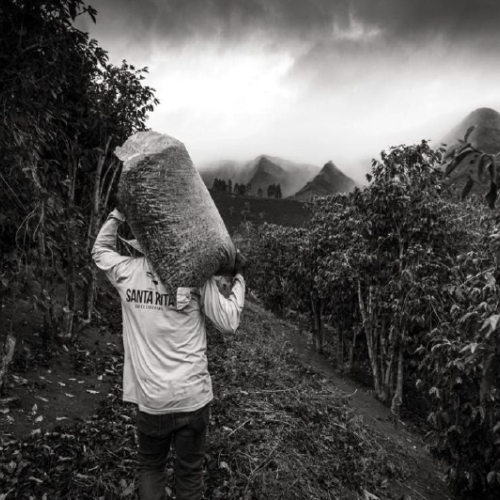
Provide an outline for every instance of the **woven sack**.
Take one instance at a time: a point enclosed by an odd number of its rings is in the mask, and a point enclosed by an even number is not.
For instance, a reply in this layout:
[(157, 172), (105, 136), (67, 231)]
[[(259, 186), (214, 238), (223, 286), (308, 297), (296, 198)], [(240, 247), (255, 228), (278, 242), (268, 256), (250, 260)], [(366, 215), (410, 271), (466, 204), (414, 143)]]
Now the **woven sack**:
[(231, 272), (234, 267), (235, 249), (222, 219), (200, 175), (194, 166), (184, 144), (169, 136), (150, 131), (136, 133), (114, 152), (124, 163), (118, 190), (118, 200), (130, 226), (153, 268), (168, 291), (174, 295), (178, 287), (199, 287), (214, 274)]

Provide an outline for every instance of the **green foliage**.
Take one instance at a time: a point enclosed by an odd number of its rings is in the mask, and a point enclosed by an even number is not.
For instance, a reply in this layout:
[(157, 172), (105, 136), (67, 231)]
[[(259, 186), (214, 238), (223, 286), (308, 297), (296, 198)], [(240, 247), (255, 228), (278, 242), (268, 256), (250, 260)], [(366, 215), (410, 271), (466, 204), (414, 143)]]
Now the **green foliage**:
[(307, 283), (302, 283), (299, 276), (303, 275), (296, 263), (306, 252), (302, 243), (307, 231), (302, 228), (291, 228), (264, 223), (261, 227), (256, 228), (249, 224), (240, 229), (240, 234), (236, 239), (237, 243), (241, 237), (244, 241), (251, 241), (251, 244), (238, 245), (249, 258), (252, 268), (249, 274), (249, 285), (262, 299), (265, 307), (278, 314), (283, 314), (287, 308), (301, 307), (307, 295)]
[(283, 198), (282, 197), (281, 187), (279, 183), (275, 184), (272, 184), (268, 186), (267, 191), (267, 195), (269, 198), (273, 197), (279, 199)]
[[(339, 498), (348, 499), (366, 495), (363, 490), (385, 498), (396, 498), (388, 485), (395, 479), (404, 479), (405, 473), (401, 464), (395, 464), (385, 449), (377, 445), (376, 438), (344, 403), (340, 394), (316, 373), (303, 364), (284, 340), (277, 320), (266, 321), (249, 306), (239, 339), (228, 342), (210, 330), (209, 357), (213, 370), (216, 398), (213, 404), (214, 426), (208, 454), (211, 458), (218, 457), (225, 465), (218, 469), (212, 469), (207, 479), (207, 498), (318, 499)], [(246, 415), (234, 409), (244, 409)]]
[[(398, 483), (405, 483), (409, 474), (400, 458), (401, 449), (387, 451), (384, 441), (365, 425), (334, 385), (310, 369), (283, 340), (280, 322), (247, 304), (238, 334), (230, 340), (209, 326), (208, 354), (214, 386), (214, 394), (205, 460), (205, 499), (248, 499), (291, 500), (340, 498), (354, 500), (371, 495), (390, 500), (402, 498)], [(121, 367), (124, 358), (114, 352), (88, 357), (75, 346), (69, 346), (74, 353), (77, 373), (86, 368), (97, 374), (106, 370), (106, 376), (112, 383), (112, 388), (92, 417), (75, 421), (63, 420), (56, 428), (45, 431), (36, 428), (31, 435), (19, 438), (4, 432), (0, 433), (0, 490), (7, 498), (28, 498), (106, 500), (137, 498), (137, 446), (135, 434), (135, 406), (121, 402)], [(174, 498), (174, 461), (171, 455), (167, 463), (167, 498)]]
[(368, 186), (349, 194), (314, 199), (310, 206), (313, 216), (306, 229), (300, 231), (265, 225), (254, 237), (252, 259), (259, 264), (250, 274), (249, 281), (269, 308), (282, 314), (290, 310), (310, 313), (310, 294), (322, 300), (325, 320), (340, 331), (337, 341), (340, 345), (339, 366), (347, 347), (357, 367), (369, 365), (377, 397), (390, 404), (397, 419), (403, 401), (405, 385), (416, 384), (430, 407), (431, 439), (435, 453), (450, 463), (449, 483), (461, 498), (497, 498), (500, 485), (500, 456), (498, 451), (500, 423), (499, 385), (500, 381), (498, 304), (499, 300), (497, 250), (498, 232), (493, 216), (473, 199), (467, 205), (457, 203), (440, 170), (441, 151), (433, 151), (425, 141), (418, 145), (394, 147), (373, 163)]
[[(211, 189), (210, 194), (227, 228), (231, 235), (236, 233), (243, 222), (250, 221), (258, 226), (265, 222), (272, 224), (277, 224), (289, 227), (300, 227), (305, 225), (310, 218), (311, 214), (302, 202), (296, 200), (286, 199), (277, 200), (279, 199), (254, 196), (233, 196), (227, 192), (223, 192)], [(246, 218), (242, 217), (242, 212), (247, 211), (247, 203), (251, 214), (246, 214)]]
[(451, 465), (448, 475), (450, 483), (462, 498), (498, 498), (499, 491), (500, 455), (498, 446), (500, 439), (498, 435), (500, 416), (499, 372), (496, 365), (499, 352), (497, 324), (498, 315), (492, 315), (497, 309), (500, 296), (495, 277), (498, 272), (495, 253), (488, 248), (489, 243), (485, 237), (484, 247), (464, 255), (454, 268), (455, 280), (443, 288), (443, 297), (450, 307), (449, 313), (427, 335), (427, 343), (422, 345), (421, 379), (419, 383), (432, 397), (432, 411), (429, 417), (434, 427), (431, 434), (433, 449), (439, 457), (445, 458)]
[[(120, 165), (109, 153), (134, 131), (144, 129), (147, 116), (158, 102), (154, 97), (153, 90), (142, 84), (148, 69), (137, 69), (124, 61), (120, 68), (107, 63), (107, 53), (72, 24), (77, 15), (89, 15), (95, 20), (96, 11), (79, 0), (8, 0), (2, 4), (0, 19), (0, 101), (2, 105), (0, 111), (0, 193), (1, 269), (11, 285), (1, 291), (12, 298), (21, 286), (34, 300), (34, 304), (44, 313), (46, 333), (52, 336), (61, 329), (70, 334), (84, 313), (89, 321), (91, 310), (83, 313), (76, 301), (76, 289), (94, 288), (89, 256), (90, 246), (103, 211), (113, 201), (111, 193), (118, 177)], [(58, 287), (65, 287), (66, 293), (63, 298), (56, 294)], [(30, 269), (31, 280), (23, 280), (24, 269)]]
[(446, 164), (445, 173), (454, 183), (459, 182), (463, 184), (461, 198), (464, 199), (475, 189), (481, 191), (486, 191), (485, 198), (490, 208), (494, 209), (497, 196), (498, 170), (500, 163), (500, 156), (497, 154), (488, 154), (472, 146), (468, 139), (475, 126), (470, 126), (463, 139), (449, 148), (444, 158)]

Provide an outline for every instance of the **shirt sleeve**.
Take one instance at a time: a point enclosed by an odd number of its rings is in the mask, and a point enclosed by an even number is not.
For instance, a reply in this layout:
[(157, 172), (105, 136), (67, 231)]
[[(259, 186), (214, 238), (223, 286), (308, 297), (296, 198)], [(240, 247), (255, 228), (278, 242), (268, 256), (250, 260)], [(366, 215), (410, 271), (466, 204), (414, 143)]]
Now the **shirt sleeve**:
[(117, 250), (117, 235), (118, 227), (122, 224), (123, 220), (115, 210), (109, 216), (101, 228), (98, 234), (92, 249), (92, 257), (98, 268), (104, 271), (112, 283), (116, 285), (119, 275), (119, 268), (130, 262), (134, 258), (120, 255)]
[(225, 298), (219, 291), (215, 280), (212, 276), (201, 288), (201, 297), (203, 308), (207, 317), (211, 320), (218, 329), (224, 333), (234, 333), (239, 326), (241, 314), (244, 305), (245, 285), (245, 280), (241, 274), (237, 274), (234, 279), (234, 283), (229, 297)]

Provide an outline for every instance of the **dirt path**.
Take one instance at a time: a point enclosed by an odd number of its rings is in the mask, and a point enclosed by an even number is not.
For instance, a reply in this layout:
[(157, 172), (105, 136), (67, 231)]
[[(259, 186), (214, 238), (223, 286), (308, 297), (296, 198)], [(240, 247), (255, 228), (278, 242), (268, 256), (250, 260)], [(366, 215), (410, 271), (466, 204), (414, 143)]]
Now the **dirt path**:
[[(49, 367), (39, 367), (17, 375), (27, 378), (23, 383), (16, 382), (9, 392), (19, 397), (20, 405), (0, 412), (0, 427), (16, 439), (34, 432), (41, 432), (56, 427), (62, 418), (67, 421), (79, 421), (92, 415), (101, 400), (106, 398), (110, 387), (111, 378), (114, 373), (121, 373), (121, 337), (102, 327), (87, 331), (81, 346), (72, 356), (64, 349)], [(306, 365), (316, 372), (329, 383), (345, 393), (345, 399), (353, 410), (362, 417), (365, 423), (374, 430), (377, 440), (395, 463), (404, 464), (410, 478), (396, 488), (401, 492), (401, 499), (451, 500), (452, 496), (447, 490), (440, 468), (430, 455), (421, 436), (410, 431), (404, 424), (396, 428), (390, 410), (374, 398), (369, 389), (350, 379), (339, 375), (328, 360), (314, 351), (306, 338), (294, 324), (279, 319), (253, 301), (247, 300), (245, 310), (256, 315), (273, 331), (280, 333)]]
[(326, 358), (313, 350), (307, 339), (298, 328), (286, 321), (280, 320), (255, 303), (249, 301), (244, 306), (266, 318), (271, 328), (280, 330), (285, 333), (286, 337), (297, 354), (305, 363), (334, 385), (346, 393), (349, 404), (380, 437), (380, 443), (394, 458), (398, 462), (404, 461), (412, 476), (402, 485), (402, 491), (407, 490), (419, 498), (430, 500), (451, 500), (452, 496), (445, 484), (442, 469), (439, 465), (431, 456), (422, 438), (409, 430), (404, 423), (396, 427), (390, 409), (374, 398), (370, 390), (349, 378), (338, 374), (336, 370)]
[[(34, 433), (45, 432), (65, 423), (82, 421), (92, 416), (102, 400), (106, 399), (111, 388), (113, 375), (117, 373), (121, 374), (122, 366), (122, 337), (112, 334), (107, 327), (97, 328), (88, 328), (78, 346), (71, 346), (71, 350), (64, 346), (59, 346), (55, 354), (48, 358), (42, 356), (41, 362), (20, 347), (17, 363), (12, 369), (7, 386), (7, 396), (12, 396), (17, 399), (7, 408), (0, 406), (0, 429), (18, 439)], [(40, 344), (39, 339), (31, 343)], [(15, 370), (22, 366), (25, 370)]]

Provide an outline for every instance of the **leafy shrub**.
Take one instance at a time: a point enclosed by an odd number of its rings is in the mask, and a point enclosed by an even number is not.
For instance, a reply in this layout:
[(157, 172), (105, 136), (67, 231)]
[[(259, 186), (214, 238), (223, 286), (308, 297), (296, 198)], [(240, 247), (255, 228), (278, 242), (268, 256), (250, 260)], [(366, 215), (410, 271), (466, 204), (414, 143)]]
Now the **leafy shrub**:
[(319, 311), (323, 319), (337, 329), (337, 360), (341, 367), (345, 351), (349, 350), (349, 367), (369, 364), (377, 397), (389, 404), (398, 420), (406, 383), (416, 383), (430, 409), (429, 420), (433, 451), (449, 463), (448, 480), (459, 498), (498, 498), (500, 483), (500, 440), (499, 369), (500, 331), (497, 311), (500, 293), (497, 283), (498, 270), (495, 243), (499, 239), (493, 215), (473, 199), (467, 205), (457, 202), (453, 190), (444, 183), (440, 167), (442, 151), (433, 151), (424, 140), (419, 145), (394, 147), (373, 164), (368, 186), (349, 194), (315, 199), (310, 206), (314, 217), (304, 230), (290, 230), (274, 226), (265, 226), (252, 234), (252, 259), (259, 264), (251, 271), (249, 279), (267, 307), (282, 314), (288, 309), (313, 316)]
[(432, 410), (429, 417), (433, 425), (431, 435), (433, 451), (449, 463), (448, 480), (453, 489), (463, 498), (497, 498), (500, 493), (500, 396), (498, 389), (500, 382), (497, 365), (499, 352), (498, 315), (494, 314), (497, 310), (500, 294), (495, 277), (498, 272), (496, 254), (487, 237), (477, 244), (475, 250), (463, 255), (453, 268), (454, 282), (443, 285), (443, 294), (451, 305), (449, 313), (427, 336), (427, 343), (419, 347), (422, 356), (420, 385), (427, 390), (432, 397)]

